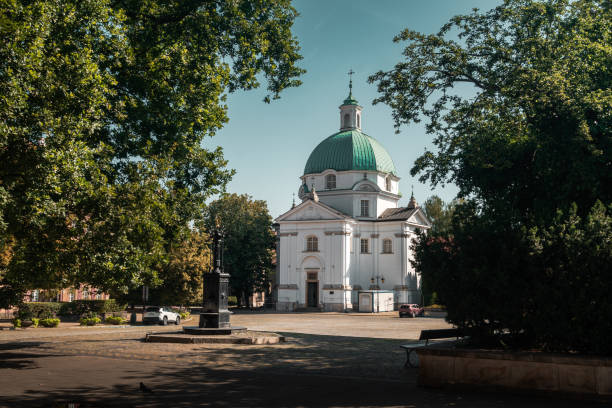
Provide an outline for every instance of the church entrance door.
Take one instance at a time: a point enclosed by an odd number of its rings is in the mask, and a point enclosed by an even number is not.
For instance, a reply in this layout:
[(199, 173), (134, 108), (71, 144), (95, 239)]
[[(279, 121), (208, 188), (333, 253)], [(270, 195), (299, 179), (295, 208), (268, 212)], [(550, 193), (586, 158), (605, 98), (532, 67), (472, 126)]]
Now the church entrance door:
[(319, 285), (318, 278), (318, 270), (307, 270), (307, 274), (306, 279), (307, 277), (306, 288), (306, 299), (307, 307), (318, 307), (319, 301), (318, 289)]
[(318, 282), (308, 282), (307, 285), (307, 306), (310, 307), (317, 307), (318, 305)]

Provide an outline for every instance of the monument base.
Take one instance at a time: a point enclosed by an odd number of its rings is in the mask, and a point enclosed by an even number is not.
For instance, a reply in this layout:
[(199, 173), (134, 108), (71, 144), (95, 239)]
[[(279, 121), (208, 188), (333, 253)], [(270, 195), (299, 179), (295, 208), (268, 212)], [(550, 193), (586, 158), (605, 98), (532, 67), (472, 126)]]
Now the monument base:
[(230, 328), (230, 311), (220, 311), (218, 312), (204, 312), (200, 313), (199, 326), (201, 328)]
[(237, 332), (230, 335), (195, 335), (177, 332), (175, 333), (169, 333), (147, 334), (144, 342), (169, 343), (198, 344), (213, 344), (268, 345), (279, 344), (285, 341), (285, 337), (276, 333), (264, 332), (246, 331)]
[(183, 328), (184, 333), (192, 335), (229, 335), (246, 331), (248, 329), (245, 327), (240, 327), (236, 326), (224, 327), (218, 328), (220, 327), (204, 327), (188, 326)]

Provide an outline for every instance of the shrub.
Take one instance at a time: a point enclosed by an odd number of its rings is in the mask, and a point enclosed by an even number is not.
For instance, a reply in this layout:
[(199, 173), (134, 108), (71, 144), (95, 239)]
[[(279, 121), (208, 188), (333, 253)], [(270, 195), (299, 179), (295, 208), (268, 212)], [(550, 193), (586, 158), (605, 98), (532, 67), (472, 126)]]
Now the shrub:
[(41, 319), (39, 323), (41, 326), (46, 327), (58, 327), (60, 322), (60, 319), (54, 318), (48, 318), (46, 319)]
[(32, 323), (32, 327), (36, 328), (37, 327), (38, 327), (40, 319), (36, 318), (33, 318), (31, 319)]
[(80, 319), (80, 325), (85, 326), (94, 326), (100, 323), (101, 321), (102, 320), (98, 317), (91, 317), (87, 318), (85, 317)]
[(237, 306), (238, 304), (237, 297), (235, 296), (229, 296), (228, 299), (228, 305), (231, 306)]
[(16, 328), (20, 328), (22, 327), (21, 323), (21, 319), (17, 318), (14, 318), (12, 321), (13, 326)]
[(612, 298), (609, 294), (610, 270), (612, 263), (612, 206), (607, 208), (598, 202), (585, 218), (578, 216), (575, 207), (566, 212), (560, 212), (548, 226), (532, 226), (504, 224), (475, 211), (453, 219), (453, 236), (421, 235), (415, 246), (415, 267), (437, 292), (441, 303), (447, 307), (448, 321), (471, 332), (471, 337), (476, 346), (497, 346), (526, 349), (537, 348), (553, 352), (579, 352), (593, 354), (612, 355), (612, 321), (609, 317), (612, 310)]
[(184, 311), (179, 313), (182, 320), (185, 320), (189, 318), (190, 316), (190, 312), (186, 311)]
[(104, 314), (118, 312), (124, 310), (125, 306), (116, 303), (115, 299), (109, 299), (107, 300), (76, 300), (71, 302), (67, 302), (62, 304), (58, 314), (64, 316), (82, 316), (87, 313), (90, 312), (98, 314)]
[(55, 302), (31, 302), (27, 303), (23, 303), (19, 306), (18, 317), (22, 320), (31, 320), (34, 318), (40, 319), (51, 318), (55, 317), (59, 311), (61, 307), (61, 303)]
[(114, 325), (118, 325), (127, 323), (127, 320), (119, 316), (110, 316), (105, 318), (105, 323)]

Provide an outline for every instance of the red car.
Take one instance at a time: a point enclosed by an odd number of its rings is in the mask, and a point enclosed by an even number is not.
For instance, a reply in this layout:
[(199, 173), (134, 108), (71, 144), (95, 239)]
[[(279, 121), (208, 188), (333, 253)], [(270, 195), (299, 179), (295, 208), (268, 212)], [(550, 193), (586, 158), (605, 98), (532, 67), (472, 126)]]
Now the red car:
[(420, 316), (423, 312), (423, 308), (421, 307), (417, 304), (401, 304), (399, 307), (399, 317), (407, 317), (405, 316), (413, 317)]

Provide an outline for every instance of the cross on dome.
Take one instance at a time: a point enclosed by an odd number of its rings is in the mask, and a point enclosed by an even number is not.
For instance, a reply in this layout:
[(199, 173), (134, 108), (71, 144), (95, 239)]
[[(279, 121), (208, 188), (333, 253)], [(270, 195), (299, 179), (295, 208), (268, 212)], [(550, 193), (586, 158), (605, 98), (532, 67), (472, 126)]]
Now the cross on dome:
[(341, 123), (340, 130), (361, 130), (361, 106), (359, 106), (358, 101), (353, 98), (352, 93), (352, 76), (355, 72), (351, 69), (347, 73), (349, 76), (349, 93), (348, 97), (344, 101), (340, 108)]

